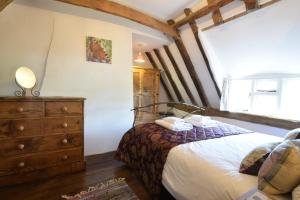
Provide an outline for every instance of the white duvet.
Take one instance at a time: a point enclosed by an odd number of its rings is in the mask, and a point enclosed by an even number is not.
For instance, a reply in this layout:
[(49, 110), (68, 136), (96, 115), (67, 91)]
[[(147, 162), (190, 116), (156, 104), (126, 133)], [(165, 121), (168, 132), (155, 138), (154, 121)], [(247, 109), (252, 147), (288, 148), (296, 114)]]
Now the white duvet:
[[(233, 200), (238, 198), (251, 189), (257, 186), (257, 178), (258, 177), (239, 173), (239, 167), (242, 160), (249, 152), (257, 146), (268, 142), (281, 141), (283, 138), (257, 133), (250, 133), (220, 138), (189, 143), (174, 147), (169, 153), (163, 172), (162, 182), (166, 189), (178, 200)], [(282, 197), (275, 197), (280, 199)]]

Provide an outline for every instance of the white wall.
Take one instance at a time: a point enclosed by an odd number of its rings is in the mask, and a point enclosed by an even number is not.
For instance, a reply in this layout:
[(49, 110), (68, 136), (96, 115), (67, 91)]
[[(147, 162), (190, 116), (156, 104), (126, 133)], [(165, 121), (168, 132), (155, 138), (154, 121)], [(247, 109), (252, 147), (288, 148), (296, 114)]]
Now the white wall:
[[(16, 68), (22, 65), (26, 65), (34, 70), (38, 76), (40, 82), (42, 73), (46, 65), (46, 70), (44, 82), (41, 92), (42, 96), (81, 96), (87, 98), (85, 106), (85, 154), (87, 155), (100, 153), (115, 150), (124, 132), (131, 127), (133, 113), (129, 111), (133, 106), (132, 71), (132, 30), (128, 28), (97, 20), (29, 7), (13, 3), (0, 13), (0, 71), (0, 95), (12, 95), (14, 72)], [(113, 50), (112, 64), (104, 64), (91, 62), (87, 62), (85, 56), (85, 37), (88, 35), (112, 40)], [(45, 64), (46, 57), (49, 46), (52, 29), (54, 31), (52, 44), (49, 53), (48, 62)]]
[[(206, 46), (210, 56), (219, 63), (212, 66), (215, 68), (222, 68), (226, 72), (225, 76), (230, 76), (234, 78), (239, 78), (260, 73), (292, 73), (290, 74), (300, 73), (300, 50), (299, 46), (300, 42), (300, 11), (299, 13), (300, 4), (300, 0), (284, 0), (257, 11), (206, 31), (202, 33), (201, 38), (205, 40)], [(244, 7), (239, 2), (227, 8), (223, 9), (222, 13), (225, 18), (241, 11)], [(221, 81), (218, 75), (219, 83)]]

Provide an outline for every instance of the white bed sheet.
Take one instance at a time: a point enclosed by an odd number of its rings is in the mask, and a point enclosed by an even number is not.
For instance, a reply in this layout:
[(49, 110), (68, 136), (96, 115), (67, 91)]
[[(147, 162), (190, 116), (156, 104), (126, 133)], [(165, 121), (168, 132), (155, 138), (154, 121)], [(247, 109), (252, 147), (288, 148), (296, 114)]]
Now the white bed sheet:
[[(269, 142), (281, 141), (282, 138), (259, 133), (252, 133), (248, 134), (244, 134), (194, 142), (181, 145), (175, 147), (170, 151), (163, 171), (162, 182), (165, 187), (176, 199), (181, 200), (233, 200), (238, 198), (251, 189), (257, 186), (257, 178), (258, 177), (239, 173), (239, 167), (242, 160), (249, 152), (259, 145)], [(275, 199), (287, 199), (284, 197), (278, 197)]]

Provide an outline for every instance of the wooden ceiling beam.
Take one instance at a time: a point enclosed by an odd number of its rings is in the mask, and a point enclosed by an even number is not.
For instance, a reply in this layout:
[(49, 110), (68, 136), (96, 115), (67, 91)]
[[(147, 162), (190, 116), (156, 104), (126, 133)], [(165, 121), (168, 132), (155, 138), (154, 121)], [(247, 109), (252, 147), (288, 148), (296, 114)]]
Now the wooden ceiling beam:
[(223, 22), (223, 18), (222, 16), (219, 8), (216, 8), (212, 10), (212, 18), (215, 25), (219, 25), (223, 23), (224, 21)]
[(190, 22), (191, 21), (195, 20), (199, 18), (209, 14), (211, 12), (209, 7), (207, 6), (204, 7), (200, 9), (188, 16), (176, 22), (172, 25), (174, 28), (178, 28)]
[(212, 8), (219, 8), (224, 6), (228, 4), (229, 3), (233, 2), (233, 0), (207, 0), (208, 4), (209, 7)]
[[(161, 75), (160, 73), (160, 81), (167, 95), (168, 99), (169, 100), (174, 102), (174, 99), (171, 94), (167, 86), (167, 85)], [(159, 71), (159, 69), (152, 56), (150, 52), (145, 52), (146, 55), (151, 64), (154, 69), (158, 69)]]
[(213, 9), (217, 7), (218, 8), (220, 8), (234, 1), (235, 0), (210, 0), (208, 5), (194, 12), (190, 15), (176, 22), (172, 25), (174, 28), (178, 28), (188, 23), (206, 15), (207, 15), (212, 12)]
[(0, 0), (0, 12), (7, 6), (12, 2), (14, 1), (12, 0)]
[(172, 77), (170, 72), (158, 49), (154, 49), (154, 52), (160, 63), (170, 83), (177, 97), (180, 102), (184, 102), (183, 98), (173, 78)]
[(166, 45), (163, 46), (166, 53), (173, 66), (174, 69), (181, 83), (190, 99), (193, 104), (195, 105), (197, 104), (193, 95), (189, 87), (188, 86), (187, 82), (185, 81), (184, 77), (181, 72), (178, 65), (175, 60), (168, 46)]
[[(200, 111), (194, 112), (194, 114), (198, 114), (210, 116), (215, 116), (222, 117), (239, 120), (255, 123), (262, 124), (275, 127), (286, 129), (294, 129), (300, 127), (300, 121), (282, 119), (258, 115), (245, 113), (240, 113), (225, 111), (221, 111), (217, 109), (209, 107), (205, 108), (204, 108)], [(173, 107), (183, 111), (189, 112), (193, 112), (194, 111), (199, 110), (199, 107), (191, 105), (186, 104), (174, 103), (169, 103), (170, 107)]]
[[(189, 24), (191, 28), (195, 39), (198, 47), (200, 51), (205, 63), (210, 76), (212, 80), (217, 93), (219, 98), (221, 98), (221, 92), (218, 86), (215, 78), (213, 73), (207, 56), (203, 46), (199, 38), (199, 30), (197, 25), (195, 21), (193, 20), (189, 22)], [(188, 16), (192, 14), (192, 12), (190, 8), (186, 8), (184, 11), (187, 17)]]
[(107, 0), (55, 0), (57, 1), (74, 5), (88, 8), (92, 9), (111, 14), (117, 16), (122, 17), (141, 24), (150, 27), (166, 34), (172, 37), (177, 37), (178, 35), (176, 31), (170, 26), (167, 24), (156, 19), (141, 12), (131, 8), (118, 3)]
[[(271, 0), (267, 2), (259, 5), (259, 3), (256, 8), (249, 10), (247, 10), (241, 13), (239, 13), (231, 17), (224, 19), (223, 24), (236, 19), (246, 15), (248, 14), (256, 11), (269, 6), (280, 1), (281, 0)], [(210, 29), (214, 27), (220, 25), (218, 24), (213, 24), (215, 25), (211, 25), (202, 29), (202, 31), (205, 31)]]
[[(198, 76), (194, 66), (189, 55), (187, 50), (180, 36), (180, 34), (178, 38), (173, 37), (175, 43), (179, 51), (187, 69), (193, 82), (193, 83), (195, 86), (201, 100), (203, 106), (208, 106), (209, 101), (208, 100), (207, 95), (206, 97), (205, 92), (201, 82)], [(175, 22), (172, 20), (168, 20), (169, 25), (173, 25)]]
[(258, 8), (258, 1), (256, 0), (244, 0), (245, 6), (247, 11), (250, 10)]

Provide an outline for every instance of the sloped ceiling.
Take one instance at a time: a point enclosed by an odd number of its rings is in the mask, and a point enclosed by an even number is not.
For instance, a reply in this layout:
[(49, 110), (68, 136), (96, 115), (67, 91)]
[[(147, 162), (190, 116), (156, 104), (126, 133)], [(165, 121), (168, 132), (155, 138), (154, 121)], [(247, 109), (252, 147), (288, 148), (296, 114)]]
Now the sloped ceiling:
[(203, 0), (111, 0), (113, 1), (127, 6), (143, 12), (147, 14), (163, 21), (166, 21), (172, 18), (175, 18), (181, 15), (183, 11), (183, 7), (184, 8), (193, 6)]
[(300, 0), (287, 0), (281, 1), (266, 9), (255, 12), (231, 22), (211, 29), (202, 33), (202, 39), (206, 41), (206, 47), (210, 47), (209, 55), (215, 55), (209, 60), (219, 61), (219, 66), (226, 74), (223, 75), (235, 78), (243, 78), (251, 75), (264, 74), (280, 74), (284, 73), (291, 74), (300, 74), (300, 57), (299, 59), (300, 51), (299, 45), (300, 43), (300, 14), (299, 12)]

